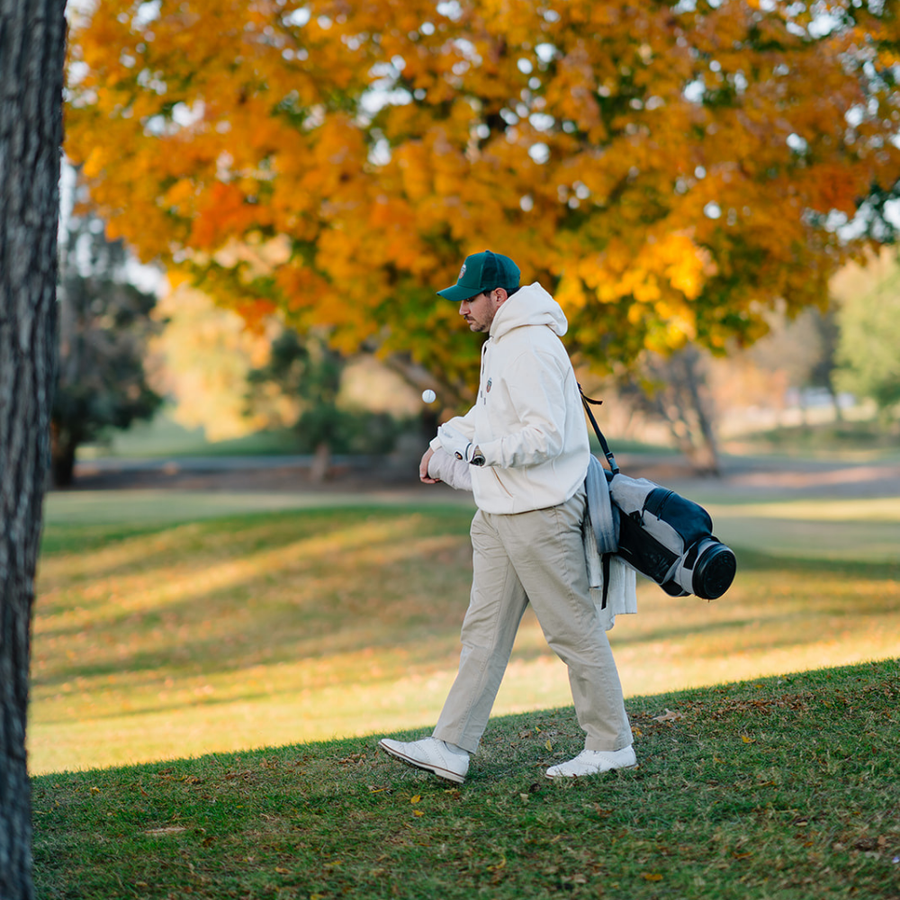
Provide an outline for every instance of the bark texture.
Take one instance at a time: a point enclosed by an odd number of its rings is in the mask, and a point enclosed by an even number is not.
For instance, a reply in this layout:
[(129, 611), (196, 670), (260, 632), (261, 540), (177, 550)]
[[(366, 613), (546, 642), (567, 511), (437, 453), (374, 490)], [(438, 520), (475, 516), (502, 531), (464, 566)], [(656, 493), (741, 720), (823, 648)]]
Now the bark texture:
[(54, 371), (60, 152), (62, 132), (62, 85), (65, 45), (65, 0), (0, 0), (0, 897), (7, 900), (33, 897), (31, 805), (25, 746), (31, 619), (34, 595), (34, 578), (42, 518), (42, 503), (49, 456), (49, 419)]

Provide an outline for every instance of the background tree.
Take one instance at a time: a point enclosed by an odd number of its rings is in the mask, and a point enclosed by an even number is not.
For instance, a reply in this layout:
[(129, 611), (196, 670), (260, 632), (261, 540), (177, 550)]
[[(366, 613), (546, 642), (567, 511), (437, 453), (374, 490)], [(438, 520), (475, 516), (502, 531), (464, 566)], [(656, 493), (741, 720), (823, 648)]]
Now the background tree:
[(721, 475), (716, 427), (716, 409), (708, 387), (706, 371), (709, 355), (704, 355), (694, 346), (689, 346), (668, 356), (646, 351), (639, 360), (637, 371), (621, 378), (620, 393), (623, 400), (640, 412), (664, 422), (675, 445), (686, 457), (698, 474)]
[(25, 745), (31, 618), (34, 596), (34, 578), (42, 520), (42, 504), (49, 454), (49, 420), (55, 356), (54, 328), (57, 272), (56, 249), (59, 207), (60, 144), (62, 137), (62, 89), (65, 46), (64, 0), (0, 0), (0, 295), (0, 898), (15, 900), (32, 897), (31, 804)]
[[(278, 307), (298, 332), (325, 327), (334, 346), (347, 354), (364, 346), (413, 370), (435, 372), (449, 401), (469, 399), (479, 356), (451, 305), (435, 300), (433, 288), (454, 281), (463, 255), (490, 245), (518, 259), (526, 280), (538, 279), (554, 291), (572, 321), (566, 344), (599, 367), (634, 360), (645, 348), (666, 354), (692, 341), (722, 353), (731, 339), (748, 344), (766, 331), (766, 311), (780, 302), (791, 313), (823, 296), (829, 275), (847, 257), (891, 236), (883, 211), (900, 178), (900, 150), (894, 140), (900, 113), (896, 68), (900, 26), (895, 5), (874, 0), (753, 0), (505, 2), (410, 0), (234, 0), (187, 0), (178, 4), (106, 0), (73, 24), (67, 143), (114, 234), (125, 235), (145, 260), (158, 259), (252, 321)], [(240, 249), (264, 247), (275, 241), (289, 249), (285, 259), (261, 273)], [(852, 239), (837, 226), (853, 218), (861, 225)]]
[(895, 253), (886, 252), (877, 260), (872, 261), (865, 271), (857, 270), (835, 287), (841, 302), (837, 315), (840, 326), (838, 357), (840, 366), (837, 379), (843, 389), (874, 400), (883, 421), (890, 422), (895, 407), (900, 403), (900, 270)]
[[(250, 413), (272, 405), (272, 391), (296, 402), (300, 412), (292, 426), (298, 435), (298, 450), (314, 452), (314, 460), (310, 474), (311, 480), (319, 482), (326, 478), (332, 465), (332, 457), (335, 452), (383, 453), (391, 449), (395, 438), (402, 425), (388, 413), (348, 408), (339, 402), (348, 361), (332, 348), (321, 335), (312, 334), (301, 340), (295, 331), (286, 328), (273, 340), (268, 361), (248, 373), (249, 390), (247, 397)], [(282, 424), (279, 416), (274, 425)]]
[(126, 269), (130, 257), (122, 241), (107, 242), (103, 234), (103, 223), (93, 216), (81, 216), (70, 223), (60, 259), (59, 324), (60, 343), (58, 377), (51, 415), (51, 444), (53, 480), (57, 486), (68, 486), (72, 480), (77, 448), (113, 429), (126, 429), (136, 420), (151, 418), (163, 399), (147, 385), (144, 367), (148, 339), (162, 327), (150, 317), (157, 298), (129, 282)]
[(805, 415), (804, 396), (809, 389), (820, 389), (829, 393), (837, 419), (842, 416), (834, 376), (837, 364), (837, 349), (839, 334), (835, 308), (833, 304), (823, 310), (817, 307), (809, 307), (790, 319), (782, 314), (774, 314), (770, 320), (770, 332), (748, 351), (750, 359), (763, 370), (783, 372), (786, 388), (793, 389), (798, 396), (801, 412)]
[(296, 398), (279, 395), (248, 415), (246, 400), (248, 372), (267, 364), (272, 340), (281, 331), (275, 319), (261, 323), (259, 328), (248, 329), (243, 319), (232, 311), (218, 306), (205, 294), (182, 284), (178, 289), (162, 293), (154, 310), (153, 317), (166, 325), (151, 341), (148, 367), (151, 386), (167, 398), (166, 413), (185, 428), (202, 428), (206, 440), (214, 442), (242, 438), (265, 428), (284, 428), (296, 421), (299, 411)]
[(270, 358), (265, 366), (251, 370), (248, 377), (250, 389), (248, 397), (251, 407), (267, 386), (272, 385), (282, 394), (296, 399), (302, 406), (295, 428), (316, 453), (310, 478), (315, 481), (323, 481), (330, 467), (332, 448), (340, 440), (343, 427), (343, 418), (336, 405), (345, 361), (322, 340), (311, 338), (301, 341), (295, 332), (286, 329), (272, 342)]

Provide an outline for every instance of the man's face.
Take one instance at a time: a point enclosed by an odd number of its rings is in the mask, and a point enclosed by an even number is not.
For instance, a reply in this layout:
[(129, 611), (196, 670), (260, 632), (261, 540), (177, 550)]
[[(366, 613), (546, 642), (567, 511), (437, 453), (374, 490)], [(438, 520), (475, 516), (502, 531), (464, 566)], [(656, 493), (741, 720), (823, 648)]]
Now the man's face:
[(488, 293), (483, 292), (461, 302), (459, 312), (465, 319), (471, 331), (485, 333), (489, 331), (494, 317), (499, 308), (506, 299), (506, 291), (502, 289), (496, 289)]

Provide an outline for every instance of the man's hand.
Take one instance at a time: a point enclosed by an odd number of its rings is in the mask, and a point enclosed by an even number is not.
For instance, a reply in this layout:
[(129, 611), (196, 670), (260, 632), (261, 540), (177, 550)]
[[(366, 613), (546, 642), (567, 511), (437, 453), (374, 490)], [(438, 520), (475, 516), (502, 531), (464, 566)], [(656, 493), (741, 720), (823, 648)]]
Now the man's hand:
[(428, 464), (434, 454), (434, 450), (429, 446), (422, 458), (419, 465), (419, 478), (423, 483), (432, 484), (439, 483), (439, 479), (431, 478), (428, 474)]

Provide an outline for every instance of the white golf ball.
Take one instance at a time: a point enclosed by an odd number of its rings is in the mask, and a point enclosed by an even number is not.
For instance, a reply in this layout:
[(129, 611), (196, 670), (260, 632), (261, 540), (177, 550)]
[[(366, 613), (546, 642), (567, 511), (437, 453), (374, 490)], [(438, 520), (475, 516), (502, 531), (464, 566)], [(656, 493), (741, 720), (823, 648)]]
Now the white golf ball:
[(436, 393), (432, 390), (429, 389), (422, 392), (422, 400), (426, 403), (433, 403), (436, 399)]

